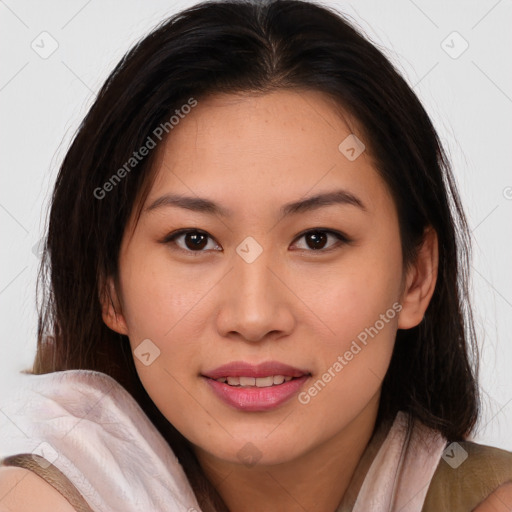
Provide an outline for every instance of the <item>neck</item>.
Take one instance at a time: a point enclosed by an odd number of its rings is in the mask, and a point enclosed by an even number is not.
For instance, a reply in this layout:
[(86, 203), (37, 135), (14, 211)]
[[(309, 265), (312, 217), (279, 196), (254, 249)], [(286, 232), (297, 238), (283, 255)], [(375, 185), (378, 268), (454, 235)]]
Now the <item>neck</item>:
[(339, 512), (349, 509), (354, 503), (367, 471), (385, 436), (381, 429), (373, 436), (379, 400), (378, 393), (360, 414), (340, 432), (313, 449), (292, 460), (273, 465), (258, 465), (251, 467), (218, 459), (198, 447), (194, 447), (199, 462), (206, 475), (215, 487), (231, 512), (303, 512), (307, 510), (311, 512)]

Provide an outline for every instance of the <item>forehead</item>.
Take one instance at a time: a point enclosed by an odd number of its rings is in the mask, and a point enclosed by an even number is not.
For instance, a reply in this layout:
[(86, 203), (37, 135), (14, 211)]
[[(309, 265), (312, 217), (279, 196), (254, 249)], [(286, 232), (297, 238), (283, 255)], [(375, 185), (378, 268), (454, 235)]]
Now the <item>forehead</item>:
[(290, 202), (299, 198), (342, 187), (360, 198), (370, 207), (388, 194), (386, 188), (374, 167), (367, 149), (354, 159), (349, 159), (342, 150), (344, 142), (355, 136), (363, 143), (365, 138), (354, 120), (343, 112), (332, 100), (321, 93), (313, 91), (281, 90), (266, 94), (215, 95), (199, 100), (196, 106), (179, 120), (160, 147), (155, 164), (155, 179), (145, 203), (150, 204), (163, 193), (177, 193), (203, 197), (220, 198), (221, 203), (229, 202), (232, 211), (239, 209), (250, 210), (256, 203), (262, 207)]
[[(165, 143), (165, 154), (167, 163), (174, 163), (187, 151), (187, 159), (217, 161), (234, 160), (235, 165), (242, 159), (248, 164), (268, 163), (273, 160), (302, 161), (303, 157), (320, 163), (325, 157), (337, 161), (340, 155), (338, 147), (340, 142), (354, 131), (356, 122), (346, 114), (340, 115), (341, 110), (331, 99), (318, 92), (312, 91), (280, 90), (265, 94), (214, 95), (198, 101), (198, 105), (173, 128)], [(360, 133), (356, 133), (360, 138), (364, 138)]]

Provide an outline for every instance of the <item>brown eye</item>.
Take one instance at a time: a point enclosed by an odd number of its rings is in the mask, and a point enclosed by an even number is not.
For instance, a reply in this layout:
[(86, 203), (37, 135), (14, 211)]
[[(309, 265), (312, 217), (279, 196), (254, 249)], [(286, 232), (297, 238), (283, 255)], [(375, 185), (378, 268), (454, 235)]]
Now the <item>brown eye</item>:
[(310, 248), (316, 250), (324, 248), (327, 242), (328, 236), (324, 232), (316, 231), (308, 233), (305, 237), (306, 242)]
[[(310, 230), (302, 234), (298, 239), (304, 238), (306, 242), (306, 249), (310, 252), (315, 251), (326, 252), (344, 243), (349, 243), (349, 239), (345, 236), (338, 232), (330, 230), (321, 230)], [(329, 236), (335, 237), (339, 242), (332, 244), (326, 248), (328, 242)]]
[[(188, 252), (204, 252), (203, 250), (208, 246), (208, 240), (212, 238), (206, 233), (195, 229), (191, 229), (187, 230), (181, 230), (166, 237), (163, 242), (176, 244), (178, 248)], [(176, 242), (181, 239), (180, 243)]]
[(196, 249), (200, 250), (204, 248), (207, 244), (207, 240), (208, 236), (202, 233), (190, 232), (183, 235), (185, 243), (188, 249), (194, 250)]

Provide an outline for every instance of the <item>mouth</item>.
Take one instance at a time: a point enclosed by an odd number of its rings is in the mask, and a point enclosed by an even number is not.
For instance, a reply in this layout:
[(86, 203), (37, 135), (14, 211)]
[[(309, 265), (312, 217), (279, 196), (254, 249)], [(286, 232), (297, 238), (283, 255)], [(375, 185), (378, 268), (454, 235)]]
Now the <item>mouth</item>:
[(244, 412), (260, 412), (273, 410), (278, 408), (289, 401), (298, 394), (305, 384), (312, 377), (310, 372), (296, 376), (277, 374), (258, 377), (243, 375), (229, 376), (229, 375), (213, 378), (201, 374), (213, 396), (232, 408)]
[(266, 411), (274, 409), (287, 402), (296, 395), (312, 375), (310, 371), (291, 366), (277, 361), (269, 361), (254, 365), (245, 361), (234, 361), (205, 372), (200, 375), (206, 382), (210, 391), (223, 402), (233, 408), (246, 412)]
[(265, 377), (236, 376), (229, 376), (212, 379), (218, 382), (226, 384), (232, 387), (245, 388), (265, 388), (278, 386), (286, 382), (301, 378), (299, 377), (294, 377), (287, 375), (270, 375)]

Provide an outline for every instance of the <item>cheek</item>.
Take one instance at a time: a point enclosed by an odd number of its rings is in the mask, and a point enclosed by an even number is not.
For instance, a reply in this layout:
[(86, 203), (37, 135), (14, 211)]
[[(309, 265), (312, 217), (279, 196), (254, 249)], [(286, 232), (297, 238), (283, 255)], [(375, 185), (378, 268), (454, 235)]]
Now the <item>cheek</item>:
[(185, 276), (170, 265), (165, 257), (152, 257), (148, 254), (142, 255), (133, 254), (123, 262), (121, 276), (121, 285), (123, 300), (123, 311), (130, 335), (134, 340), (141, 338), (153, 338), (163, 340), (169, 336), (173, 328), (189, 314), (193, 314), (196, 306), (204, 293), (204, 285), (199, 278), (194, 280), (190, 275)]
[(358, 257), (344, 262), (346, 270), (341, 268), (324, 289), (324, 296), (319, 305), (318, 315), (329, 326), (329, 330), (317, 347), (322, 362), (318, 384), (304, 395), (304, 401), (312, 401), (316, 393), (323, 395), (311, 407), (322, 407), (320, 403), (339, 403), (354, 412), (362, 403), (366, 403), (378, 390), (387, 371), (393, 350), (401, 306), (398, 301), (400, 295), (401, 263), (401, 249), (398, 240), (379, 250), (377, 245), (359, 252)]
[[(393, 351), (397, 328), (398, 316), (401, 306), (394, 298), (394, 294), (384, 288), (379, 298), (347, 287), (344, 291), (333, 295), (332, 304), (339, 305), (324, 313), (324, 317), (329, 319), (330, 328), (334, 333), (324, 338), (318, 349), (322, 361), (321, 372), (330, 383), (328, 372), (332, 376), (337, 374), (333, 388), (348, 389), (357, 394), (358, 390), (365, 393), (364, 388), (369, 384), (369, 390), (377, 387), (384, 377)], [(374, 282), (373, 292), (376, 291)]]
[(377, 396), (389, 365), (395, 341), (400, 304), (394, 300), (394, 293), (390, 292), (385, 282), (377, 283), (373, 282), (371, 288), (362, 288), (346, 286), (343, 290), (332, 293), (332, 304), (338, 304), (327, 311), (323, 311), (324, 318), (330, 318), (330, 326), (334, 332), (320, 340), (316, 345), (315, 357), (318, 361), (318, 373), (310, 384), (299, 396), (299, 401), (304, 407), (310, 421), (315, 424), (314, 428), (326, 435), (331, 435), (358, 415), (364, 406)]
[[(145, 388), (159, 407), (168, 407), (167, 398), (171, 388), (174, 397), (179, 395), (181, 388), (178, 382), (184, 383), (196, 376), (202, 359), (201, 330), (205, 328), (204, 320), (210, 318), (203, 308), (207, 301), (201, 300), (214, 283), (206, 283), (205, 278), (198, 275), (196, 279), (173, 268), (164, 256), (153, 257), (147, 253), (138, 255), (135, 251), (123, 261), (120, 279), (123, 298), (123, 311), (128, 328), (128, 335), (138, 374)], [(146, 366), (144, 361), (136, 356), (142, 352), (142, 347), (147, 347), (143, 353), (151, 352), (150, 364)], [(183, 399), (185, 404), (189, 396), (185, 395)]]
[[(377, 328), (385, 332), (397, 326), (397, 311), (400, 307), (397, 302), (400, 296), (401, 267), (400, 260), (400, 253), (380, 251), (380, 256), (376, 257), (379, 251), (370, 249), (365, 252), (361, 252), (353, 261), (344, 261), (344, 265), (323, 289), (322, 297), (318, 296), (316, 304), (321, 308), (318, 314), (330, 328), (331, 336), (327, 339), (332, 339), (335, 345), (345, 344), (349, 340), (354, 339), (377, 323)], [(383, 326), (381, 319), (385, 322)]]

